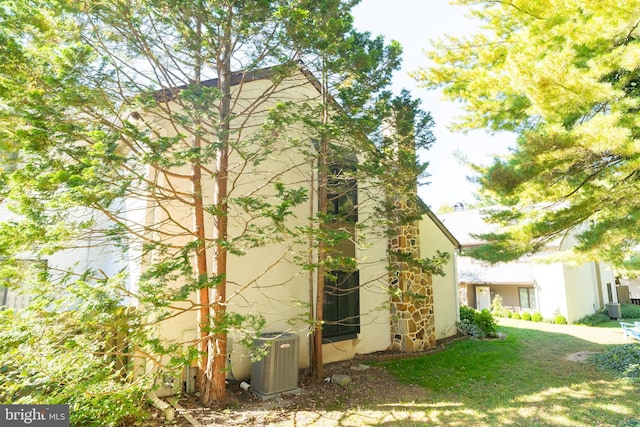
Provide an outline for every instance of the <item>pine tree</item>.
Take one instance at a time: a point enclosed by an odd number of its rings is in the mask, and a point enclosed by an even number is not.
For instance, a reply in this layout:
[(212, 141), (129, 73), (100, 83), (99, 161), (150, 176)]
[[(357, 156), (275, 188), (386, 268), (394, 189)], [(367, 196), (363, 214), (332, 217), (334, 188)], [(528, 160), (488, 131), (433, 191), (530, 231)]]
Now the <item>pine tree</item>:
[(517, 134), (517, 146), (508, 156), (496, 159), (489, 167), (476, 167), (486, 201), (503, 207), (491, 214), (491, 220), (503, 226), (501, 232), (485, 236), (492, 243), (476, 255), (494, 261), (513, 259), (524, 253), (539, 250), (549, 242), (573, 230), (577, 232), (579, 241), (572, 257), (583, 260), (606, 260), (620, 267), (637, 268), (635, 255), (639, 241), (636, 231), (640, 217), (635, 201), (638, 185), (638, 125), (637, 121), (639, 50), (638, 16), (640, 5), (637, 1), (566, 2), (551, 0), (521, 1), (462, 1), (456, 3), (468, 6), (483, 25), (483, 30), (468, 38), (449, 37), (437, 43), (430, 55), (435, 65), (419, 71), (416, 76), (431, 87), (440, 87), (449, 99), (462, 101), (467, 113), (457, 125), (459, 129), (485, 128), (494, 131), (511, 131)]
[[(400, 47), (355, 31), (349, 13), (354, 1), (169, 1), (141, 1), (12, 3), (2, 9), (0, 88), (0, 142), (5, 153), (17, 153), (16, 168), (4, 168), (2, 197), (15, 216), (1, 229), (0, 251), (7, 261), (17, 259), (27, 251), (36, 258), (99, 242), (107, 254), (118, 253), (122, 272), (72, 269), (47, 278), (45, 287), (33, 290), (34, 296), (48, 295), (52, 302), (70, 294), (72, 301), (108, 300), (101, 310), (120, 310), (117, 301), (135, 300), (139, 309), (122, 324), (125, 330), (138, 330), (141, 339), (131, 341), (130, 355), (146, 354), (156, 369), (175, 369), (194, 358), (194, 352), (179, 353), (180, 345), (168, 345), (152, 333), (158, 323), (186, 312), (197, 312), (199, 378), (202, 403), (224, 401), (227, 335), (230, 329), (246, 329), (248, 342), (263, 324), (259, 314), (242, 316), (227, 311), (228, 256), (241, 256), (246, 249), (295, 239), (301, 232), (287, 226), (294, 209), (307, 201), (306, 183), (282, 184), (286, 170), (274, 170), (258, 191), (240, 195), (234, 185), (245, 170), (253, 171), (278, 152), (297, 152), (319, 170), (321, 202), (328, 202), (328, 187), (337, 172), (332, 163), (352, 151), (373, 152), (375, 147), (362, 136), (379, 125), (373, 113), (375, 95), (387, 84), (399, 61)], [(278, 99), (279, 84), (300, 73), (300, 59), (320, 76), (322, 100), (299, 105)], [(335, 231), (326, 226), (326, 205), (305, 232), (313, 251), (324, 255), (336, 244)], [(318, 271), (318, 283), (323, 283), (324, 258), (304, 258), (302, 268)], [(259, 77), (268, 82), (260, 93), (244, 94), (244, 83)], [(125, 264), (133, 260), (143, 269), (138, 278), (127, 277)], [(303, 127), (321, 142), (317, 149), (299, 134)], [(229, 229), (229, 220), (244, 224), (240, 233)], [(322, 313), (317, 311), (311, 324), (322, 325)], [(94, 285), (69, 293), (79, 283)], [(109, 298), (93, 291), (104, 288)], [(355, 262), (341, 256), (339, 264)], [(321, 356), (315, 368), (321, 371)], [(213, 195), (204, 191), (213, 186)]]

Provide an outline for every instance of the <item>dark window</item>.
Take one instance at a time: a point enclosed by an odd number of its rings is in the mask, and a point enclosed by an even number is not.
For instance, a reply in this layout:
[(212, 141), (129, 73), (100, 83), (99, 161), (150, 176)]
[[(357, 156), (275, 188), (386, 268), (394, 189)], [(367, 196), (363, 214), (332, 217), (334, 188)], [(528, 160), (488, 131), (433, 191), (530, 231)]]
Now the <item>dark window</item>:
[(357, 334), (360, 332), (359, 303), (359, 276), (358, 272), (340, 272), (331, 272), (325, 280), (323, 315), (324, 324), (323, 327), (323, 338), (324, 342), (333, 342), (357, 338)]
[(531, 288), (519, 288), (519, 293), (520, 307), (523, 309), (529, 309), (534, 310), (536, 309), (535, 294), (535, 289)]
[(328, 179), (327, 204), (327, 213), (334, 216), (337, 221), (348, 221), (357, 222), (358, 218), (358, 188), (356, 179), (349, 177), (348, 170), (345, 168), (331, 167), (331, 175)]

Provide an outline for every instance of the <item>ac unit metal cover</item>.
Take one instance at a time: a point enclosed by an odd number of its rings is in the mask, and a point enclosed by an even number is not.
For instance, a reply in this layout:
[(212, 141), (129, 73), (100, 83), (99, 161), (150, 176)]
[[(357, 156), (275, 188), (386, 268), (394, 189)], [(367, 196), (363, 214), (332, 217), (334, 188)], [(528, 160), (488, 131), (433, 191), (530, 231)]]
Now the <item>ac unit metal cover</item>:
[(607, 303), (606, 306), (608, 312), (608, 316), (613, 319), (618, 319), (622, 318), (621, 307), (622, 306), (618, 303)]
[(298, 385), (299, 353), (299, 338), (298, 334), (272, 333), (262, 335), (253, 342), (255, 347), (267, 346), (267, 354), (260, 360), (252, 364), (251, 373), (251, 387), (257, 396), (264, 399), (277, 396), (281, 394), (295, 394), (300, 392)]

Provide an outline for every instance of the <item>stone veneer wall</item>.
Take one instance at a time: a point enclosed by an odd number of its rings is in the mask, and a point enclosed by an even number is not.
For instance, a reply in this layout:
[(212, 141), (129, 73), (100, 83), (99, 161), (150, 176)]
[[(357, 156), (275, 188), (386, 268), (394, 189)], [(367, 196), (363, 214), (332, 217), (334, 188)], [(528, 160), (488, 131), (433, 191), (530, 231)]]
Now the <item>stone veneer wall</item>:
[[(417, 352), (435, 346), (434, 306), (432, 282), (431, 274), (421, 272), (420, 268), (405, 261), (399, 260), (392, 263), (390, 282), (392, 294), (390, 307), (391, 313), (391, 349), (406, 352)], [(397, 253), (409, 254), (415, 258), (420, 258), (419, 243), (419, 229), (418, 224), (397, 226), (396, 233), (389, 238), (389, 248), (392, 254)], [(398, 208), (405, 207), (400, 202)]]

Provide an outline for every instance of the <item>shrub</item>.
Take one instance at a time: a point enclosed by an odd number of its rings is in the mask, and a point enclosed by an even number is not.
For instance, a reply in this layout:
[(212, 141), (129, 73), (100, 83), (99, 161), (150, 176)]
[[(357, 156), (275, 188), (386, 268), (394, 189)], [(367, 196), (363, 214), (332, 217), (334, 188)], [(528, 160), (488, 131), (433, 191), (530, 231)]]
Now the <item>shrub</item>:
[(478, 311), (472, 308), (465, 306), (460, 306), (460, 315), (461, 321), (456, 323), (456, 324), (460, 333), (474, 336), (480, 338), (493, 337), (497, 337), (497, 325), (491, 313), (488, 309), (483, 309), (482, 311)]
[(622, 318), (627, 319), (635, 319), (640, 318), (640, 306), (632, 304), (621, 304), (621, 310)]
[(493, 337), (497, 336), (497, 325), (491, 313), (486, 309), (482, 309), (476, 316), (475, 322), (479, 329), (483, 337)]
[(460, 306), (460, 321), (463, 322), (473, 323), (477, 310), (471, 307), (465, 306)]
[(531, 320), (534, 322), (541, 322), (543, 319), (542, 313), (536, 312), (531, 316)]
[(521, 317), (520, 313), (516, 312), (513, 312), (511, 318), (516, 319), (521, 319)]
[[(14, 404), (70, 404), (70, 425), (103, 427), (123, 424), (124, 420), (139, 421), (144, 417), (147, 391), (151, 388), (150, 379), (144, 377), (134, 378), (132, 361), (119, 368), (116, 359), (118, 349), (109, 350), (108, 335), (129, 327), (138, 319), (127, 315), (119, 316), (117, 306), (110, 312), (102, 307), (92, 306), (93, 310), (88, 310), (83, 306), (62, 316), (32, 304), (32, 306), (16, 312), (9, 310), (0, 312), (0, 393), (0, 402)], [(130, 352), (124, 347), (123, 353)], [(138, 340), (134, 335), (131, 340)]]
[(491, 306), (491, 314), (497, 317), (509, 317), (509, 311), (502, 305), (503, 299), (498, 293), (493, 299)]
[(604, 311), (600, 311), (583, 317), (573, 323), (578, 324), (589, 326), (594, 326), (610, 321), (609, 315), (604, 312)]
[(531, 315), (529, 312), (524, 312), (521, 314), (521, 318), (522, 320), (526, 320), (528, 321), (532, 320)]
[(566, 318), (562, 315), (559, 314), (555, 316), (555, 323), (558, 324), (568, 324), (568, 322)]
[(599, 369), (613, 371), (618, 377), (635, 378), (640, 378), (640, 344), (635, 343), (625, 344), (609, 346), (604, 352), (592, 355), (588, 360)]

